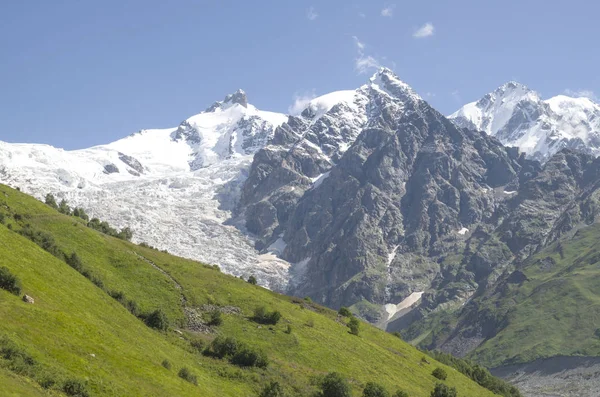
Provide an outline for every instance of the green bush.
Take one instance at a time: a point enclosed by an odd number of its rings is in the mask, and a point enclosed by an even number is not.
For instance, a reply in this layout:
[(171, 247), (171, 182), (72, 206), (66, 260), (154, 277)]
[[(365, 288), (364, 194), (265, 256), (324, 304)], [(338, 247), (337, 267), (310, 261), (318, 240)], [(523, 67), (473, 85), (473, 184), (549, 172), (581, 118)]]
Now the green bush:
[(264, 306), (256, 307), (254, 311), (253, 321), (258, 322), (256, 323), (275, 325), (279, 322), (282, 316), (279, 311), (268, 312)]
[(231, 337), (224, 337), (220, 336), (213, 340), (209, 347), (206, 348), (203, 354), (219, 358), (224, 358), (233, 356), (237, 352), (239, 344), (235, 338)]
[(79, 397), (89, 397), (90, 395), (85, 384), (78, 380), (67, 380), (63, 386), (63, 390), (68, 396)]
[(248, 278), (247, 282), (253, 285), (257, 285), (257, 280), (255, 276), (253, 275), (252, 275)]
[(67, 215), (71, 215), (71, 209), (68, 204), (68, 203), (64, 198), (60, 203), (58, 207), (58, 211), (63, 214)]
[(350, 333), (357, 336), (359, 335), (360, 327), (360, 322), (356, 317), (352, 317), (348, 323), (347, 326), (349, 327), (350, 331)]
[(284, 391), (280, 384), (277, 382), (271, 382), (271, 383), (265, 386), (261, 392), (259, 396), (260, 397), (284, 397), (285, 395)]
[(197, 377), (191, 373), (191, 372), (188, 368), (184, 367), (178, 372), (178, 376), (183, 379), (192, 384), (197, 385)]
[(172, 366), (172, 365), (169, 360), (166, 359), (162, 361), (161, 365), (168, 370), (171, 370)]
[(54, 196), (50, 193), (48, 193), (45, 198), (45, 204), (55, 209), (56, 210), (58, 210), (58, 205)]
[(432, 371), (432, 375), (436, 378), (440, 380), (446, 380), (447, 378), (447, 374), (445, 370), (439, 367), (437, 368), (436, 368)]
[(253, 367), (266, 368), (268, 365), (268, 359), (264, 353), (248, 346), (243, 345), (238, 348), (236, 352), (231, 358), (230, 362), (235, 365), (242, 367)]
[(377, 384), (373, 382), (368, 382), (364, 388), (362, 396), (365, 397), (389, 397), (389, 394), (387, 390), (381, 385)]
[(457, 397), (457, 393), (456, 388), (447, 386), (446, 385), (441, 383), (437, 383), (433, 391), (431, 392), (430, 397)]
[(339, 315), (346, 317), (352, 317), (353, 315), (351, 311), (346, 307), (341, 307), (338, 312)]
[(203, 340), (199, 339), (195, 339), (190, 342), (190, 343), (193, 348), (199, 352), (202, 352), (205, 344)]
[(0, 267), (0, 288), (5, 290), (16, 295), (20, 295), (22, 287), (20, 280), (14, 275), (10, 271), (7, 267)]
[(150, 327), (159, 330), (163, 331), (167, 330), (169, 326), (169, 322), (167, 317), (165, 313), (161, 309), (157, 309), (151, 313), (146, 317), (145, 323)]
[(213, 326), (217, 326), (221, 325), (223, 321), (222, 314), (219, 310), (214, 310), (209, 313), (208, 317), (209, 317), (208, 321), (208, 325)]
[(351, 397), (352, 393), (351, 388), (346, 379), (342, 377), (339, 373), (333, 373), (327, 374), (321, 383), (321, 390), (320, 397)]
[(399, 390), (391, 397), (409, 397), (409, 395), (406, 391), (400, 390)]

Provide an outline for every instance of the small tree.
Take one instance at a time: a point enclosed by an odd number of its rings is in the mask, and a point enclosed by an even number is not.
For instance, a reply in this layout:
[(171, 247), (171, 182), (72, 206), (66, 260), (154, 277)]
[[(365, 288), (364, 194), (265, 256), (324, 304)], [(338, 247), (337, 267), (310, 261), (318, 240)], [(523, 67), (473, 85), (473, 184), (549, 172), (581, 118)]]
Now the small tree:
[(71, 210), (66, 200), (64, 199), (62, 199), (58, 207), (58, 211), (63, 214), (70, 215), (71, 215)]
[(364, 397), (389, 397), (389, 393), (388, 392), (383, 386), (373, 382), (368, 382), (366, 385), (362, 395)]
[(360, 327), (360, 321), (355, 317), (351, 317), (347, 325), (349, 328), (350, 329), (350, 333), (357, 336), (359, 335)]
[(262, 352), (248, 346), (243, 345), (238, 348), (236, 352), (231, 358), (230, 362), (235, 365), (242, 367), (253, 367), (266, 368), (268, 365), (268, 359), (266, 355)]
[(457, 392), (455, 388), (453, 387), (445, 386), (447, 385), (441, 383), (437, 383), (433, 391), (431, 392), (430, 397), (457, 397)]
[(391, 397), (409, 397), (409, 395), (406, 391), (400, 390), (399, 390)]
[(161, 309), (157, 309), (148, 315), (145, 322), (150, 327), (159, 330), (164, 331), (168, 329), (169, 323), (168, 319), (165, 313)]
[(439, 367), (433, 370), (432, 375), (436, 378), (440, 380), (446, 380), (447, 376), (447, 374), (445, 370)]
[(321, 384), (321, 397), (351, 397), (352, 394), (350, 384), (338, 373), (333, 372), (326, 375)]
[(341, 307), (339, 310), (338, 314), (345, 317), (352, 317), (353, 315), (351, 311), (346, 307)]
[(171, 370), (172, 366), (171, 362), (169, 360), (165, 359), (166, 360), (163, 360), (161, 364), (165, 369), (170, 370)]
[(58, 210), (58, 205), (54, 196), (50, 193), (48, 193), (45, 198), (45, 204), (57, 210)]
[(132, 237), (133, 237), (133, 233), (129, 227), (125, 227), (127, 228), (124, 228), (118, 233), (116, 237), (123, 240), (130, 241), (131, 241)]
[(218, 358), (222, 358), (234, 356), (238, 349), (239, 344), (235, 338), (231, 337), (224, 338), (220, 336), (213, 340), (210, 346), (206, 349), (204, 354), (214, 356)]
[(277, 382), (270, 382), (269, 384), (264, 387), (259, 396), (262, 397), (283, 397), (285, 396), (284, 391), (281, 385)]
[(10, 271), (7, 267), (0, 267), (0, 288), (5, 290), (16, 295), (20, 295), (22, 287), (19, 279), (14, 275)]
[(255, 276), (253, 275), (251, 275), (248, 279), (248, 283), (252, 284), (253, 285), (257, 285), (257, 280)]

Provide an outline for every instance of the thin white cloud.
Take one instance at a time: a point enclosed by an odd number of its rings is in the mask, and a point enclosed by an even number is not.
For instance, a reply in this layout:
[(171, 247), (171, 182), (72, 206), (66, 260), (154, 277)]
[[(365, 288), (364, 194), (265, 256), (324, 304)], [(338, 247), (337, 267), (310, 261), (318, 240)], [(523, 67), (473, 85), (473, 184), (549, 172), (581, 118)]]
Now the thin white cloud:
[(600, 99), (593, 91), (589, 90), (581, 89), (583, 90), (576, 90), (566, 89), (564, 92), (566, 95), (574, 97), (584, 97), (596, 102), (600, 103)]
[(386, 17), (392, 17), (393, 15), (394, 10), (395, 6), (394, 4), (384, 7), (381, 11), (381, 16)]
[(427, 92), (426, 91), (425, 96), (431, 98), (436, 97), (436, 94), (431, 92)]
[(358, 15), (360, 18), (366, 18), (366, 14), (363, 12), (359, 12)]
[(357, 36), (352, 36), (357, 50), (357, 57), (355, 60), (355, 70), (360, 74), (365, 74), (374, 69), (378, 69), (381, 67), (381, 63), (374, 57), (370, 55), (366, 55), (365, 52), (366, 44), (360, 41)]
[(413, 38), (424, 38), (428, 37), (433, 36), (435, 32), (435, 28), (433, 24), (429, 22), (418, 28), (413, 34)]
[(317, 19), (319, 15), (316, 11), (314, 7), (315, 6), (310, 6), (308, 10), (306, 15), (309, 20), (312, 21), (316, 20)]
[(300, 95), (295, 93), (294, 100), (293, 104), (288, 107), (288, 113), (291, 115), (299, 115), (307, 107), (311, 100), (313, 100), (316, 96), (313, 88), (313, 91), (309, 93), (305, 93)]
[(359, 51), (363, 51), (365, 48), (365, 44), (359, 40), (357, 36), (352, 36), (356, 46)]

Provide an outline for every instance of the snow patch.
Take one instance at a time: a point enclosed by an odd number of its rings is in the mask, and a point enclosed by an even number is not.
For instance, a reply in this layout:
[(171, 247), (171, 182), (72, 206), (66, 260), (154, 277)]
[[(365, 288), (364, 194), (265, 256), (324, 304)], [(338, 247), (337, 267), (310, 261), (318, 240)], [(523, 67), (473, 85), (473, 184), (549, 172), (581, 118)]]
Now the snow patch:
[(458, 234), (463, 235), (464, 235), (469, 232), (469, 229), (462, 227), (464, 228), (461, 228), (458, 232)]
[(503, 193), (507, 195), (510, 195), (515, 194), (518, 192), (516, 191), (504, 191)]
[(312, 178), (312, 184), (311, 189), (314, 189), (320, 186), (326, 178), (328, 178), (330, 174), (330, 171), (329, 171), (317, 176), (319, 177)]
[(396, 314), (405, 309), (409, 308), (421, 299), (421, 298), (425, 291), (420, 291), (418, 292), (413, 292), (406, 298), (398, 304), (387, 304), (383, 306), (388, 315), (388, 320), (392, 319)]

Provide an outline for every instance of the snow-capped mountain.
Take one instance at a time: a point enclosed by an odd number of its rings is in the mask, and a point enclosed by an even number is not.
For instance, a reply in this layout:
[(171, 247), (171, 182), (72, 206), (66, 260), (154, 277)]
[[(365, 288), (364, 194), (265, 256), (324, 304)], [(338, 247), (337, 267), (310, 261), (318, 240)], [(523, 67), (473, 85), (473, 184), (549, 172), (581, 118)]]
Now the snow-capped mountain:
[(287, 115), (259, 110), (248, 103), (244, 91), (238, 91), (200, 113), (185, 120), (177, 127), (165, 129), (143, 130), (115, 142), (82, 150), (67, 151), (46, 145), (0, 143), (0, 181), (16, 186), (41, 198), (50, 192), (88, 210), (90, 215), (100, 217), (118, 228), (129, 226), (134, 230), (134, 241), (143, 241), (176, 254), (219, 265), (227, 272), (239, 275), (256, 274), (263, 284), (275, 288), (282, 288), (287, 277), (287, 263), (271, 256), (263, 257), (253, 248), (253, 241), (233, 226), (224, 224), (230, 217), (230, 209), (239, 195), (239, 185), (244, 180), (253, 155), (272, 138), (276, 127), (287, 121)]
[(448, 117), (460, 126), (484, 131), (490, 135), (494, 136), (507, 146), (516, 146), (531, 157), (544, 161), (563, 148), (573, 148), (596, 156), (600, 155), (600, 106), (587, 98), (574, 98), (560, 95), (543, 101), (539, 94), (516, 82), (509, 82), (488, 94), (478, 101), (467, 104)]

